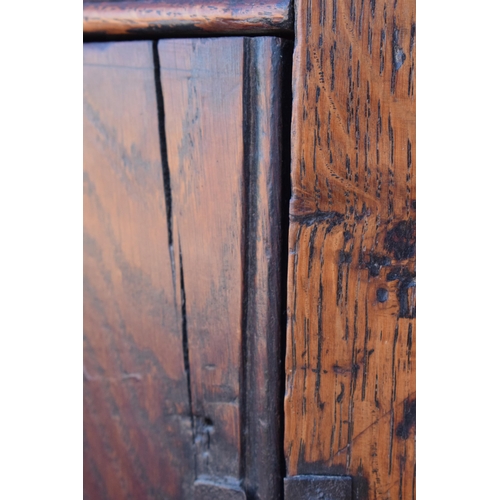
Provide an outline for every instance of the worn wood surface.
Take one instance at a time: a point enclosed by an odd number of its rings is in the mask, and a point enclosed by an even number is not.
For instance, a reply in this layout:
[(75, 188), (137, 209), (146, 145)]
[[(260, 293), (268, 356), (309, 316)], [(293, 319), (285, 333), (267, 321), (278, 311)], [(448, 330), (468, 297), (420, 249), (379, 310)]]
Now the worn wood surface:
[(244, 500), (247, 498), (239, 483), (240, 482), (226, 482), (228, 483), (215, 482), (205, 479), (198, 479), (194, 485), (194, 496), (193, 500), (211, 500), (215, 499), (220, 500)]
[[(280, 489), (279, 402), (280, 313), (281, 187), (281, 41), (276, 39), (223, 38), (219, 39), (168, 40), (159, 42), (158, 47), (164, 105), (166, 145), (169, 173), (175, 278), (183, 306), (185, 342), (189, 358), (193, 425), (196, 436), (196, 476), (210, 481), (240, 480), (251, 498), (278, 498)], [(255, 464), (256, 448), (261, 453), (263, 469)]]
[(415, 495), (415, 170), (415, 5), (413, 0), (389, 2), (356, 0), (349, 1), (299, 0), (296, 5), (296, 49), (294, 55), (292, 145), (292, 195), (290, 213), (285, 419), (285, 450), (288, 474), (352, 474), (354, 498), (412, 499)]
[(280, 499), (282, 488), (282, 401), (281, 330), (283, 323), (282, 279), (286, 226), (282, 219), (282, 151), (283, 79), (289, 67), (287, 42), (274, 38), (202, 39), (86, 44), (84, 48), (84, 238), (84, 371), (85, 498), (149, 498), (192, 499), (212, 497), (262, 499)]
[(196, 461), (197, 475), (240, 477), (240, 391), (243, 279), (243, 115), (242, 100), (243, 40), (226, 38), (218, 40), (171, 40), (158, 43), (165, 114), (165, 124), (172, 209), (173, 250), (175, 257), (175, 278), (183, 305), (185, 335), (189, 356), (192, 405), (197, 449)]
[(83, 2), (83, 35), (88, 38), (125, 36), (138, 37), (208, 36), (234, 34), (262, 35), (269, 34), (288, 36), (293, 36), (293, 23), (292, 4), (290, 0), (261, 0), (257, 2), (242, 0), (219, 0), (214, 3), (206, 3), (195, 0), (102, 1), (101, 0)]
[(245, 363), (245, 411), (244, 448), (245, 458), (244, 485), (252, 500), (281, 499), (283, 468), (283, 393), (284, 389), (282, 353), (285, 321), (284, 314), (286, 287), (287, 211), (283, 206), (289, 195), (289, 150), (291, 91), (291, 43), (277, 38), (250, 38), (245, 40), (245, 65), (243, 102), (245, 110), (245, 177), (247, 223), (245, 245), (246, 263), (245, 295), (245, 345), (243, 351)]
[(129, 42), (118, 44), (87, 44), (84, 48), (84, 499), (126, 499), (189, 498), (194, 476), (191, 424), (187, 379), (183, 361), (181, 304), (176, 297), (172, 278), (160, 152), (152, 46), (151, 42)]

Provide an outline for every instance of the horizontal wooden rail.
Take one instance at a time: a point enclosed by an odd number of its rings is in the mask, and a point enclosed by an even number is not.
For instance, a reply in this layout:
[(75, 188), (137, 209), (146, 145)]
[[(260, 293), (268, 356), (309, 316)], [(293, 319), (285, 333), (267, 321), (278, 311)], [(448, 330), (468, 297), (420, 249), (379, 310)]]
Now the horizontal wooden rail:
[(251, 2), (243, 0), (219, 0), (218, 3), (204, 4), (199, 0), (194, 1), (172, 0), (165, 1), (85, 2), (83, 4), (83, 28), (84, 38), (89, 39), (101, 37), (152, 37), (226, 35), (260, 35), (291, 36), (293, 32), (293, 14), (290, 0), (270, 0), (258, 2)]

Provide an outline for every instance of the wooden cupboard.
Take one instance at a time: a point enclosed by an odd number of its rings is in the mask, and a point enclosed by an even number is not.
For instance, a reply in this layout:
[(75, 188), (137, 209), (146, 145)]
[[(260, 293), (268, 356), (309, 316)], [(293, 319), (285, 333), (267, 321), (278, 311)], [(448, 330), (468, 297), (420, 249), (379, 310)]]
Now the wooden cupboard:
[(289, 3), (228, 2), (210, 6), (187, 2), (84, 2), (84, 498), (238, 499), (321, 498), (342, 499), (415, 498), (415, 5), (408, 0), (389, 3), (297, 0), (294, 10)]

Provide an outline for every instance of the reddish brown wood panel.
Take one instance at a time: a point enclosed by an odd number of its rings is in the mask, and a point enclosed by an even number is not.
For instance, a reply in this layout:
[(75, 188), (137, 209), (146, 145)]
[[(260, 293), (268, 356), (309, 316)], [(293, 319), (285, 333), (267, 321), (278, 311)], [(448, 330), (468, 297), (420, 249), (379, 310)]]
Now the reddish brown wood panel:
[(296, 45), (293, 75), (294, 95), (292, 133), (292, 193), (290, 217), (285, 418), (285, 450), (288, 474), (347, 474), (353, 476), (354, 498), (412, 499), (415, 494), (415, 133), (415, 5), (413, 0), (389, 2), (355, 0), (349, 1), (299, 0), (296, 6)]
[(197, 36), (223, 34), (243, 34), (262, 35), (266, 34), (293, 35), (293, 23), (292, 6), (290, 0), (266, 0), (257, 2), (241, 0), (220, 0), (214, 3), (201, 2), (197, 0), (151, 0), (147, 1), (84, 1), (83, 6), (83, 34), (88, 37), (109, 36)]
[[(184, 331), (189, 360), (193, 420), (195, 429), (197, 492), (205, 497), (218, 484), (232, 484), (234, 498), (239, 498), (237, 488), (239, 484), (255, 498), (277, 498), (280, 490), (279, 445), (280, 324), (281, 180), (281, 80), (283, 72), (282, 41), (275, 39), (222, 38), (218, 39), (190, 39), (160, 41), (158, 47), (164, 108), (176, 284), (184, 310)], [(256, 449), (266, 470), (256, 465)]]
[(84, 46), (84, 497), (90, 499), (168, 498), (172, 499), (189, 498), (194, 475), (191, 422), (187, 381), (183, 358), (181, 301), (176, 297), (172, 278), (160, 152), (152, 46), (151, 42), (129, 42), (117, 44), (88, 44)]
[(165, 124), (172, 203), (172, 222), (177, 286), (182, 295), (188, 343), (192, 402), (197, 438), (197, 473), (218, 477), (228, 476), (240, 478), (240, 388), (243, 278), (243, 114), (242, 101), (243, 39), (221, 39), (160, 41), (159, 48), (162, 87), (165, 105)]

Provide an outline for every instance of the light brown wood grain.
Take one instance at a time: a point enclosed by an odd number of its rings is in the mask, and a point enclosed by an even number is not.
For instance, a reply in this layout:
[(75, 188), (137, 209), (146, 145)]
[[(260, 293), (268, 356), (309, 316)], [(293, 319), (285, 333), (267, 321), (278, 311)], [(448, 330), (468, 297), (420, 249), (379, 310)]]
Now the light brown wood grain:
[(84, 497), (89, 499), (168, 498), (189, 498), (194, 475), (191, 423), (187, 381), (183, 360), (181, 305), (175, 299), (171, 268), (161, 161), (152, 46), (152, 42), (129, 42), (118, 44), (87, 44), (84, 48), (84, 410)]
[(162, 36), (191, 36), (239, 34), (260, 35), (271, 34), (293, 36), (293, 18), (290, 0), (268, 0), (256, 2), (225, 0), (208, 3), (195, 0), (150, 0), (148, 1), (88, 1), (83, 3), (83, 31), (85, 36), (143, 36), (147, 35)]
[(285, 450), (288, 474), (348, 474), (354, 476), (354, 498), (412, 499), (415, 494), (415, 97), (415, 5), (413, 0), (401, 0), (391, 3), (357, 0), (351, 2), (297, 1), (296, 44), (293, 81), (294, 91), (292, 134), (292, 195), (290, 215), (285, 421)]

